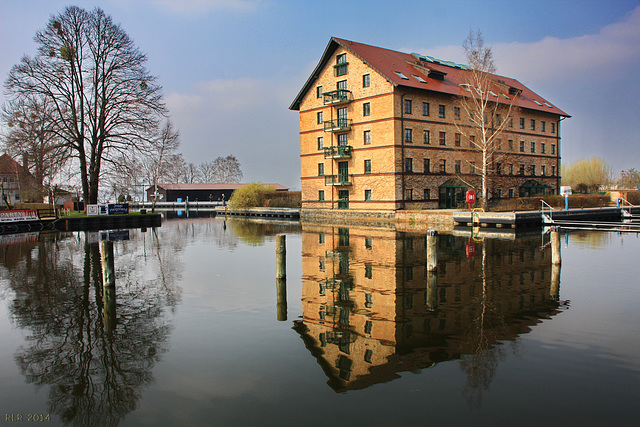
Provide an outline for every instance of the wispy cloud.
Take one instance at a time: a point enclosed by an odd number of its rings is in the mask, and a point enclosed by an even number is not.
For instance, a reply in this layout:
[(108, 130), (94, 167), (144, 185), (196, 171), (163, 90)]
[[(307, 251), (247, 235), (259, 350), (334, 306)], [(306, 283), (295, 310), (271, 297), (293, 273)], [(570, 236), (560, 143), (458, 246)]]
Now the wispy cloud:
[(149, 4), (170, 13), (176, 13), (184, 15), (190, 15), (204, 13), (219, 10), (224, 10), (238, 12), (253, 12), (264, 2), (261, 0), (148, 0)]

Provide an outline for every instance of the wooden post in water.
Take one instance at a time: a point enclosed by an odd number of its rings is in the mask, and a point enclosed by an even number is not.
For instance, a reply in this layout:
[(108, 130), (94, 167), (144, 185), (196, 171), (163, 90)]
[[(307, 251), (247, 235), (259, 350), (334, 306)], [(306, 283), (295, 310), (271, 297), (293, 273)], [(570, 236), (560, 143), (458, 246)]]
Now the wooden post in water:
[(110, 287), (115, 286), (114, 259), (113, 242), (105, 240), (101, 242), (101, 259), (103, 278), (103, 287)]
[(552, 267), (551, 275), (550, 298), (554, 301), (559, 301), (559, 296), (560, 274), (561, 266), (558, 264), (553, 264)]
[(437, 230), (427, 230), (427, 271), (431, 272), (436, 271), (437, 267)]
[(550, 233), (551, 237), (552, 257), (552, 265), (561, 265), (560, 237), (559, 234), (559, 227), (552, 227)]
[(277, 320), (282, 321), (287, 321), (287, 306), (286, 283), (286, 235), (276, 235), (276, 277), (277, 299)]
[(101, 242), (101, 258), (103, 285), (103, 313), (105, 328), (110, 332), (115, 329), (116, 319), (116, 301), (115, 278), (115, 268), (114, 259), (113, 242), (105, 240)]
[(427, 274), (426, 306), (428, 310), (432, 311), (437, 308), (437, 276), (436, 272), (428, 271)]

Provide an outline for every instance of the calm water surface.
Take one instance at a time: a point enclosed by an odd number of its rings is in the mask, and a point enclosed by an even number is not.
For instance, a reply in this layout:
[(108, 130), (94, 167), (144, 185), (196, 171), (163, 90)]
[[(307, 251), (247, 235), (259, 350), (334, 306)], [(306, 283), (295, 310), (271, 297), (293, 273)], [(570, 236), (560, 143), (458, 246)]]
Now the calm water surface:
[[(552, 268), (549, 236), (471, 238), (464, 232), (437, 236), (438, 272), (426, 272), (427, 236), (374, 227), (336, 227), (214, 218), (167, 219), (160, 228), (114, 235), (115, 292), (103, 292), (100, 233), (26, 234), (0, 237), (0, 406), (3, 422), (44, 418), (45, 425), (414, 425), (421, 422), (436, 425), (636, 425), (640, 381), (640, 286), (638, 282), (640, 239), (636, 234), (574, 233), (562, 237), (562, 268)], [(286, 234), (287, 256), (286, 304), (277, 291), (275, 234)]]

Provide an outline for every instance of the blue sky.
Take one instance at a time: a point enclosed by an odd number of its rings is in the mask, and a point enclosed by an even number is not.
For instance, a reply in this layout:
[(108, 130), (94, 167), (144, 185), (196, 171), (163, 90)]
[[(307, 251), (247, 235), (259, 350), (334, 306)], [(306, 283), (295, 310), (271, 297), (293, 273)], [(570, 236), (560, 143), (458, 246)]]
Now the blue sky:
[(25, 0), (0, 0), (0, 76), (4, 82), (11, 67), (25, 54), (34, 55), (33, 35), (45, 26), (50, 16), (71, 3), (89, 10), (99, 6), (126, 30), (149, 59), (148, 70), (159, 79), (174, 123), (181, 133), (181, 151), (188, 162), (198, 163), (234, 153), (241, 162), (245, 181), (276, 182), (299, 190), (298, 113), (287, 109), (318, 61), (331, 36), (407, 52), (416, 52), (465, 63), (460, 46), (471, 28), (481, 30), (487, 43), (493, 47), (498, 73), (517, 79), (573, 116), (562, 124), (563, 163), (593, 156), (603, 157), (616, 172), (633, 167), (640, 169), (639, 119), (640, 105), (640, 0), (466, 1), (332, 1), (310, 2), (299, 0), (121, 0), (89, 1)]

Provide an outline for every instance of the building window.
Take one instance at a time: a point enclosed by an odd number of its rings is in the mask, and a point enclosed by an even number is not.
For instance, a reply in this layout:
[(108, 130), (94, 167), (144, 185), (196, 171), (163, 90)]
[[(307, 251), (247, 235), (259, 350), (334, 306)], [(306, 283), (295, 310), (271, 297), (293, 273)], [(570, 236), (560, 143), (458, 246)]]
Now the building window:
[(318, 150), (323, 150), (324, 146), (323, 139), (323, 137), (318, 137), (317, 140), (317, 146)]
[[(319, 190), (318, 193), (318, 200), (320, 201), (324, 201), (325, 199), (325, 194), (324, 190)], [(322, 235), (322, 239), (323, 241), (319, 243), (323, 243), (324, 241), (324, 235)]]
[(412, 129), (408, 128), (407, 127), (404, 131), (405, 139), (404, 137), (405, 142), (410, 143), (412, 143)]
[(363, 133), (364, 146), (365, 145), (370, 145), (371, 143), (371, 131), (369, 130), (365, 130)]
[[(365, 264), (365, 278), (371, 279), (372, 277), (372, 265), (370, 264)], [(369, 190), (365, 190), (365, 192), (367, 191), (371, 191)]]
[(461, 173), (461, 162), (460, 160), (456, 160), (454, 166), (455, 173)]
[(545, 154), (546, 150), (546, 145), (545, 143), (541, 143), (540, 145), (540, 149), (542, 154)]
[(424, 166), (424, 173), (429, 173), (431, 172), (430, 167), (430, 159), (426, 158), (423, 160)]
[(347, 80), (342, 80), (337, 82), (337, 90), (347, 90)]
[(532, 119), (530, 121), (530, 129), (535, 131), (536, 127), (535, 125), (535, 121), (536, 120)]
[(445, 105), (441, 105), (443, 104), (439, 105), (439, 117), (441, 118), (445, 118)]
[(555, 144), (551, 144), (551, 154), (554, 155), (555, 155), (555, 153), (556, 149), (555, 151), (556, 146)]
[(555, 123), (552, 122), (551, 125), (551, 133), (555, 133)]
[(334, 66), (335, 70), (335, 75), (338, 76), (346, 75), (348, 70), (348, 66), (347, 57), (346, 53), (341, 54), (337, 55), (336, 60), (336, 65)]
[(338, 134), (338, 145), (340, 146), (344, 146), (348, 145), (348, 134), (346, 133), (342, 133), (344, 134)]
[(475, 135), (472, 135), (468, 138), (470, 138), (470, 147), (476, 147), (475, 140)]
[(373, 249), (372, 248), (372, 238), (370, 237), (366, 237), (365, 240), (365, 248), (369, 250)]
[(470, 174), (475, 174), (476, 172), (476, 167), (475, 162), (470, 162)]
[(366, 159), (365, 161), (364, 159), (364, 173), (367, 174), (371, 173), (371, 161), (370, 159)]
[(520, 129), (524, 129), (525, 125), (525, 120), (524, 118), (520, 118)]
[(446, 145), (446, 133), (444, 132), (439, 132), (439, 144), (442, 145)]
[(509, 151), (513, 151), (514, 149), (514, 147), (513, 140), (509, 139), (508, 142), (508, 147)]
[(541, 132), (545, 132), (546, 130), (546, 123), (545, 121), (541, 121)]
[(439, 167), (440, 173), (446, 173), (446, 159), (441, 159), (440, 162)]
[(317, 113), (317, 124), (322, 124), (323, 122), (323, 113), (322, 111)]
[(370, 87), (370, 74), (366, 74), (364, 75), (363, 76), (363, 87)]
[(425, 116), (429, 116), (430, 114), (430, 106), (428, 102), (423, 102), (422, 105), (422, 115)]
[(413, 169), (412, 158), (405, 158), (405, 172), (413, 172)]
[(371, 108), (370, 106), (370, 102), (367, 102), (363, 103), (363, 116), (370, 116), (370, 112)]
[(454, 145), (456, 146), (460, 146), (461, 144), (461, 134), (459, 133), (455, 133), (454, 136)]
[(520, 165), (519, 175), (524, 176), (525, 174), (525, 165), (523, 164)]
[(555, 166), (551, 166), (551, 176), (555, 176), (556, 171), (556, 167)]
[(525, 152), (525, 141), (520, 141), (520, 152)]
[(509, 118), (508, 126), (511, 128), (513, 128), (513, 118)]
[(364, 190), (364, 200), (367, 201), (371, 201), (372, 199), (372, 190), (368, 189), (366, 190)]
[(425, 201), (431, 200), (430, 199), (430, 189), (424, 189), (423, 193), (423, 197)]
[(498, 175), (502, 175), (502, 164), (500, 163), (496, 163), (496, 174)]
[(323, 87), (321, 86), (317, 86), (317, 92), (316, 94), (317, 98), (322, 98), (323, 94)]
[(508, 190), (508, 196), (509, 198), (513, 198), (514, 196), (514, 191), (512, 188)]
[(412, 114), (412, 102), (413, 101), (406, 99), (404, 101), (404, 113), (407, 114)]
[(457, 120), (461, 119), (460, 118), (460, 107), (454, 107), (454, 118)]
[(406, 192), (406, 200), (413, 200), (413, 193), (412, 189), (407, 189)]
[(535, 176), (536, 174), (536, 166), (534, 165), (532, 165), (530, 166), (531, 176)]
[(318, 174), (319, 176), (323, 176), (324, 174), (324, 163), (319, 163), (318, 166)]
[(532, 141), (530, 144), (530, 149), (531, 153), (535, 153), (536, 152), (535, 147), (535, 142)]
[(508, 164), (508, 173), (509, 175), (513, 175), (513, 164)]
[(546, 165), (541, 165), (541, 176), (545, 176), (546, 174)]
[(426, 144), (430, 144), (430, 130), (424, 130), (423, 133), (423, 143)]

